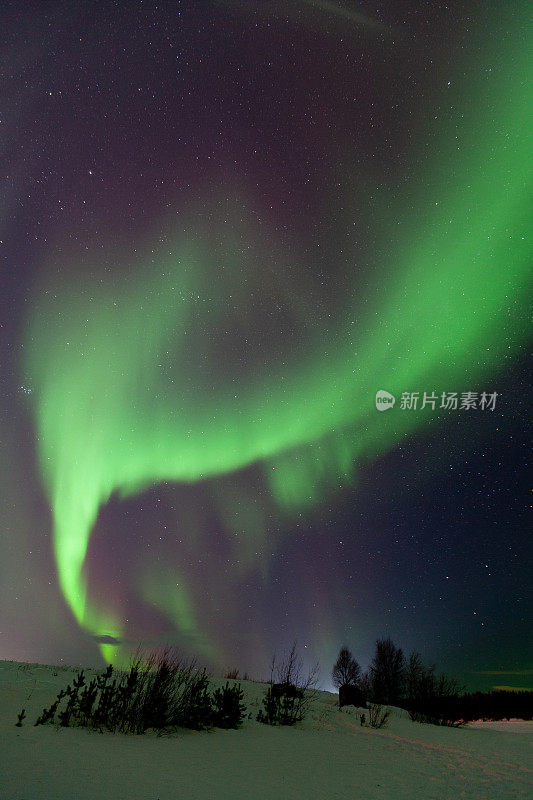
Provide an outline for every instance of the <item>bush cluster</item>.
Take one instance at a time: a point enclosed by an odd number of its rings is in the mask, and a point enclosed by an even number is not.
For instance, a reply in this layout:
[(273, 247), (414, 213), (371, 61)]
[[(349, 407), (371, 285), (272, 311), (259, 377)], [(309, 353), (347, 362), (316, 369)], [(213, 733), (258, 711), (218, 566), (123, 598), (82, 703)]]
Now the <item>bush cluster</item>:
[[(263, 699), (263, 708), (257, 713), (257, 720), (265, 724), (290, 726), (304, 719), (315, 696), (318, 671), (318, 665), (314, 666), (304, 679), (302, 672), (303, 663), (296, 651), (295, 643), (290, 652), (280, 663), (276, 663), (276, 656), (272, 659), (270, 684)], [(277, 675), (278, 682), (274, 682), (274, 675)]]
[(60, 692), (52, 705), (41, 713), (34, 725), (57, 723), (65, 728), (74, 725), (117, 732), (141, 734), (150, 728), (160, 730), (179, 727), (201, 730), (209, 727), (238, 728), (244, 719), (243, 692), (239, 684), (232, 686), (228, 683), (211, 695), (208, 690), (208, 677), (205, 671), (196, 667), (194, 663), (186, 663), (166, 653), (154, 654), (145, 659), (138, 658), (127, 673), (116, 673), (111, 666), (87, 683), (83, 671), (79, 672), (72, 684)]
[(287, 684), (271, 684), (268, 689), (263, 700), (264, 709), (260, 709), (257, 716), (258, 721), (266, 724), (275, 725), (286, 725), (290, 726), (300, 721), (304, 718), (305, 708), (305, 699), (304, 690), (289, 683)]

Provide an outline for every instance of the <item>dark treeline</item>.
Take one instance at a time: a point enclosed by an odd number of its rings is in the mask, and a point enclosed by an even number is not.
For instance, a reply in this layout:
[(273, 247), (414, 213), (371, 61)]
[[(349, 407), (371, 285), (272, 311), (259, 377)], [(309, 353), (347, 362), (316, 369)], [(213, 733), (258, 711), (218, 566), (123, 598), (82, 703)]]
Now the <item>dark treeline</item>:
[(333, 684), (339, 689), (339, 705), (363, 705), (367, 702), (399, 706), (407, 710), (412, 720), (442, 725), (455, 725), (474, 720), (501, 720), (515, 718), (529, 720), (533, 718), (533, 692), (496, 690), (489, 692), (464, 693), (464, 688), (454, 679), (442, 674), (437, 674), (434, 666), (428, 667), (424, 665), (420, 655), (414, 651), (407, 659), (402, 651), (389, 638), (377, 640), (374, 657), (365, 673), (347, 647), (342, 647), (332, 671)]
[(517, 691), (495, 690), (489, 693), (479, 692), (464, 694), (459, 698), (458, 713), (467, 721), (480, 719), (489, 720), (501, 720), (515, 718), (527, 720), (533, 719), (533, 691)]

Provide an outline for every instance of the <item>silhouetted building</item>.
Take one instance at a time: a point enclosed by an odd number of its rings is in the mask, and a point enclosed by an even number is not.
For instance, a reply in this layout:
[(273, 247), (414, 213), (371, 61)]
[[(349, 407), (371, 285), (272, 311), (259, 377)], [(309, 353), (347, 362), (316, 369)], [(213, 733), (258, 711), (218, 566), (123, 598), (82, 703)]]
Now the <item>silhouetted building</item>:
[(351, 685), (344, 685), (339, 688), (339, 706), (342, 707), (348, 705), (353, 705), (359, 707), (366, 707), (366, 702), (364, 694), (359, 687)]

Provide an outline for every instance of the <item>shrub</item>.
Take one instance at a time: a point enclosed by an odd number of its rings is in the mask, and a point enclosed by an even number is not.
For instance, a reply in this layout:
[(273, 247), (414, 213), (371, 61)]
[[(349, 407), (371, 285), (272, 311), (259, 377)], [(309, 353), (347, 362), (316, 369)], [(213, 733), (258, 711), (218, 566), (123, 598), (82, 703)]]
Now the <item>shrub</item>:
[[(303, 720), (316, 693), (315, 689), (318, 673), (318, 665), (311, 669), (305, 679), (302, 678), (302, 660), (296, 655), (296, 645), (293, 646), (289, 654), (280, 664), (276, 664), (276, 658), (272, 659), (270, 684), (263, 699), (264, 709), (260, 709), (257, 716), (259, 722), (272, 725), (292, 725)], [(279, 682), (275, 683), (273, 677), (276, 673)]]
[(446, 715), (439, 714), (437, 715), (433, 713), (427, 714), (415, 711), (409, 711), (410, 720), (422, 723), (432, 724), (438, 726), (457, 727), (461, 727), (466, 723), (462, 720), (456, 720), (448, 718)]
[(243, 693), (240, 684), (231, 687), (227, 681), (225, 685), (222, 689), (218, 689), (213, 693), (212, 702), (212, 724), (217, 727), (224, 728), (237, 728), (241, 725), (245, 715), (246, 707), (242, 702), (243, 698)]
[(212, 717), (212, 712), (211, 699), (208, 692), (208, 676), (204, 671), (190, 676), (179, 706), (178, 714), (173, 719), (171, 724), (181, 727), (189, 728), (197, 730), (201, 730), (209, 727)]
[(260, 710), (257, 716), (257, 720), (266, 724), (277, 725), (291, 725), (303, 720), (305, 713), (305, 694), (304, 689), (300, 689), (292, 684), (271, 684), (268, 689), (263, 700), (264, 711)]
[(231, 679), (234, 680), (238, 679), (239, 675), (239, 670), (237, 669), (232, 669), (228, 670), (224, 677), (227, 679)]
[(54, 722), (54, 716), (58, 707), (60, 700), (64, 694), (65, 693), (61, 692), (61, 698), (58, 694), (58, 698), (48, 709), (44, 708), (41, 714), (37, 719), (35, 723), (35, 726), (49, 722)]
[(388, 719), (390, 714), (389, 709), (385, 708), (381, 705), (376, 703), (368, 703), (368, 718), (370, 727), (377, 729), (387, 726)]

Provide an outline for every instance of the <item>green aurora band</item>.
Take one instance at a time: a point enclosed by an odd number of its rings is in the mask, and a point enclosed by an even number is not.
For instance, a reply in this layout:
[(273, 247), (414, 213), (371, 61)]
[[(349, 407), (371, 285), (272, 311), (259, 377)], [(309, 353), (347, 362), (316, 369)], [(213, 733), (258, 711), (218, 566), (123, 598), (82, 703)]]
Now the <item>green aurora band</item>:
[[(260, 248), (256, 230), (215, 231), (228, 258), (224, 275), (217, 273), (207, 234), (183, 234), (121, 284), (72, 285), (47, 291), (37, 290), (25, 341), (24, 379), (31, 384), (41, 469), (53, 512), (55, 558), (61, 590), (78, 623), (94, 635), (122, 636), (121, 619), (90, 597), (83, 569), (91, 533), (100, 509), (115, 491), (125, 498), (161, 481), (192, 482), (230, 474), (251, 464), (261, 464), (274, 506), (289, 520), (295, 512), (312, 508), (337, 487), (354, 485), (356, 462), (375, 456), (438, 417), (432, 410), (376, 412), (375, 391), (383, 388), (398, 396), (404, 391), (492, 391), (475, 383), (493, 372), (527, 340), (526, 286), (533, 258), (528, 238), (532, 155), (530, 128), (531, 97), (525, 91), (526, 58), (515, 52), (513, 77), (502, 75), (489, 100), (479, 93), (478, 123), (461, 140), (459, 152), (452, 132), (437, 151), (433, 175), (424, 177), (432, 192), (421, 191), (414, 220), (399, 227), (391, 222), (382, 281), (364, 296), (351, 294), (330, 330), (313, 323), (308, 306), (287, 289), (304, 343), (273, 364), (251, 365), (247, 374), (225, 374), (203, 357), (227, 317), (229, 302), (238, 310), (244, 305), (242, 236)], [(157, 575), (146, 575), (141, 584), (145, 599), (168, 614), (178, 629), (192, 635), (198, 626), (185, 587), (177, 594), (157, 587)], [(253, 503), (238, 524), (253, 536)], [(113, 659), (114, 645), (102, 644), (103, 658)], [(231, 501), (227, 498), (220, 513), (232, 519)]]

